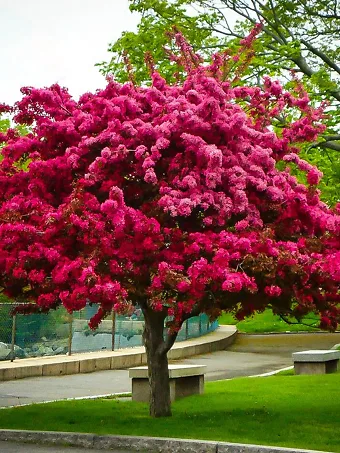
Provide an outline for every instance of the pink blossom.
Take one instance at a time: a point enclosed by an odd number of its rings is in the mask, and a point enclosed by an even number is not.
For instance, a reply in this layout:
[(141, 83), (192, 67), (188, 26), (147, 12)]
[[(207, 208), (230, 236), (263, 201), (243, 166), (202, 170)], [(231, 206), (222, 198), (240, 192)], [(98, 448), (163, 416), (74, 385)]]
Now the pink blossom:
[(227, 279), (223, 282), (222, 286), (222, 290), (225, 291), (233, 292), (237, 292), (241, 291), (243, 284), (242, 285), (242, 280), (239, 274), (228, 274)]
[(39, 284), (43, 283), (45, 279), (45, 275), (44, 271), (40, 270), (41, 271), (36, 270), (32, 270), (28, 275), (28, 276), (31, 281), (31, 282)]
[(283, 290), (279, 287), (275, 285), (270, 285), (272, 286), (266, 286), (264, 289), (265, 292), (268, 296), (273, 297), (278, 297), (281, 295), (282, 291)]
[(158, 180), (156, 175), (153, 169), (152, 168), (148, 168), (146, 171), (144, 178), (145, 182), (152, 184), (157, 184)]
[[(279, 82), (265, 78), (261, 87), (241, 85), (235, 80), (222, 80), (222, 73), (230, 62), (249, 62), (255, 37), (262, 27), (258, 24), (243, 42), (243, 50), (234, 57), (226, 53), (214, 55), (212, 65), (203, 64), (179, 32), (173, 35), (183, 54), (172, 59), (186, 66), (188, 73), (184, 81), (169, 85), (153, 68), (152, 86), (122, 85), (110, 80), (104, 89), (85, 94), (77, 101), (58, 85), (43, 89), (23, 88), (23, 97), (12, 110), (15, 122), (33, 125), (31, 133), (22, 138), (14, 127), (1, 134), (0, 191), (0, 285), (10, 298), (25, 297), (32, 303), (21, 312), (47, 311), (62, 303), (69, 312), (82, 309), (89, 300), (99, 308), (89, 325), (94, 329), (112, 310), (129, 315), (138, 301), (144, 302), (143, 311), (154, 310), (173, 316), (168, 327), (174, 332), (199, 308), (214, 317), (226, 308), (236, 309), (239, 317), (247, 316), (271, 303), (274, 307), (294, 310), (301, 315), (312, 311), (320, 313), (322, 326), (334, 330), (339, 320), (340, 256), (340, 208), (331, 209), (321, 201), (317, 185), (322, 175), (314, 166), (299, 157), (300, 144), (315, 141), (322, 130), (323, 106), (313, 108), (301, 84), (296, 80), (297, 92), (285, 92)], [(272, 126), (278, 115), (297, 118), (284, 126), (278, 135)], [(293, 175), (294, 166), (306, 174), (307, 185), (301, 184)], [(32, 159), (27, 169), (21, 170), (20, 165), (28, 156)], [(285, 161), (287, 168), (281, 171), (276, 164)]]
[(190, 288), (190, 283), (186, 281), (182, 281), (178, 283), (177, 286), (178, 291), (183, 292), (187, 292)]
[(320, 181), (320, 180), (323, 175), (318, 169), (314, 168), (307, 173), (307, 180), (309, 184), (313, 185), (317, 185)]

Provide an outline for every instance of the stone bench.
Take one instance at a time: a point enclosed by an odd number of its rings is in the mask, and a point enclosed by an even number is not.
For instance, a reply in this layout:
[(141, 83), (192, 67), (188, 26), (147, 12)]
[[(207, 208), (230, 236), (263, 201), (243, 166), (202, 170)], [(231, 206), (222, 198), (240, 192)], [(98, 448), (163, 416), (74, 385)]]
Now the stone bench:
[(340, 357), (340, 351), (334, 350), (311, 350), (307, 351), (297, 352), (292, 354), (294, 365), (295, 374), (324, 374), (333, 373), (337, 371), (338, 364)]
[[(171, 402), (179, 398), (195, 394), (202, 394), (204, 391), (204, 374), (206, 370), (206, 366), (196, 365), (169, 365), (170, 391), (170, 396)], [(149, 402), (150, 396), (150, 390), (148, 376), (148, 370), (147, 366), (139, 366), (141, 367), (129, 368), (129, 377), (132, 378), (132, 401)]]

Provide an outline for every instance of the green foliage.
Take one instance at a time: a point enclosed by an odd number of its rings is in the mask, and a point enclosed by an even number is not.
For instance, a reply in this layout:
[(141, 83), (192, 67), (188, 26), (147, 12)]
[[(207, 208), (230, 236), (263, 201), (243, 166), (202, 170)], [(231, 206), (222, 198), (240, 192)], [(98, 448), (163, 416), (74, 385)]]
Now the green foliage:
[(263, 378), (245, 378), (206, 383), (204, 394), (183, 398), (173, 403), (173, 418), (149, 418), (147, 404), (117, 399), (102, 399), (58, 402), (0, 410), (0, 424), (3, 429), (17, 429), (70, 432), (94, 432), (100, 434), (147, 436), (200, 439), (266, 445), (271, 445), (336, 452), (340, 452), (339, 436), (340, 428), (340, 401), (339, 396), (340, 372), (335, 374), (306, 376), (275, 376)]
[[(1, 118), (1, 115), (0, 117), (0, 133), (5, 133), (11, 126), (11, 120), (7, 118)], [(27, 135), (30, 131), (30, 128), (24, 125), (17, 124), (19, 125), (15, 125), (15, 128), (21, 136)], [(29, 159), (25, 159), (19, 163), (18, 167), (24, 170), (27, 170), (30, 160)], [(0, 140), (0, 162), (2, 159), (1, 150), (4, 145)], [(0, 303), (1, 301), (1, 292), (0, 294)]]
[(0, 132), (4, 133), (10, 126), (10, 120), (5, 118), (1, 118), (0, 116)]
[[(1, 115), (0, 118), (0, 133), (5, 133), (8, 129), (10, 126), (10, 120), (6, 118), (1, 118)], [(2, 148), (3, 146), (3, 144), (0, 140), (0, 152)], [(0, 153), (0, 162), (2, 158), (1, 154)]]
[[(97, 64), (104, 75), (110, 74), (121, 83), (130, 80), (123, 55), (125, 51), (133, 68), (135, 81), (139, 83), (148, 82), (151, 75), (145, 63), (145, 53), (150, 52), (157, 68), (168, 81), (172, 80), (175, 63), (170, 61), (167, 57), (164, 48), (175, 51), (167, 35), (174, 25), (183, 33), (196, 50), (200, 50), (201, 55), (207, 58), (222, 45), (221, 39), (211, 33), (211, 29), (219, 22), (219, 14), (215, 13), (211, 14), (204, 12), (196, 14), (190, 6), (192, 2), (188, 0), (149, 0), (143, 1), (131, 1), (130, 11), (142, 13), (142, 19), (138, 27), (137, 33), (131, 32), (124, 32), (116, 42), (110, 45), (108, 51), (114, 54), (110, 62), (102, 62)], [(177, 67), (180, 76), (184, 68)]]
[(324, 175), (319, 185), (319, 189), (321, 190), (321, 199), (329, 205), (332, 206), (336, 204), (340, 199), (340, 152), (325, 148), (323, 149), (317, 148), (311, 149), (307, 147), (301, 151), (300, 156), (320, 169)]
[(280, 332), (312, 331), (318, 330), (315, 326), (319, 324), (319, 319), (315, 316), (310, 315), (302, 320), (303, 324), (294, 318), (288, 318), (288, 320), (291, 324), (287, 323), (277, 315), (275, 315), (269, 308), (262, 313), (258, 313), (242, 321), (238, 322), (231, 313), (224, 313), (219, 319), (219, 324), (226, 325), (236, 325), (239, 331), (243, 333), (257, 333)]
[(8, 344), (11, 343), (12, 327), (12, 319), (11, 312), (12, 308), (10, 304), (6, 303), (8, 302), (2, 298), (0, 293), (0, 342), (3, 342)]
[[(5, 118), (0, 116), (0, 133), (5, 133), (11, 126), (11, 121), (9, 118)], [(15, 127), (15, 128), (19, 133), (19, 135), (23, 136), (28, 134), (30, 132), (30, 128), (24, 125), (20, 124), (16, 124)]]

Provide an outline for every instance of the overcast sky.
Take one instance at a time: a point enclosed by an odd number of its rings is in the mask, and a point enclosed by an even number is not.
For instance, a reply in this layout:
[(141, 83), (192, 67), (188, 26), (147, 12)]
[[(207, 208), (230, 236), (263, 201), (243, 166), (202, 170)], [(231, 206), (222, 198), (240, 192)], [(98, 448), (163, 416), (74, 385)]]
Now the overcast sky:
[(123, 30), (135, 30), (138, 22), (138, 15), (129, 13), (128, 0), (0, 0), (0, 102), (12, 103), (21, 98), (20, 87), (25, 86), (45, 87), (57, 82), (69, 88), (70, 93), (76, 97), (87, 91), (93, 91), (104, 86), (105, 80), (93, 64), (108, 59), (110, 54), (106, 51), (109, 43), (117, 39)]

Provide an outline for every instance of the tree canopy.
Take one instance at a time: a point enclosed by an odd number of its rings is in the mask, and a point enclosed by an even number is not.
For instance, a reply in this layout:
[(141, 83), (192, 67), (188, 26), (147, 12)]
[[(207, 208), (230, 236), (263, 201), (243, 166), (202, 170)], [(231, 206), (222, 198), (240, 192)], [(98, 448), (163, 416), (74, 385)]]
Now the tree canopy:
[[(112, 311), (127, 313), (135, 306), (141, 306), (145, 320), (143, 339), (147, 353), (151, 386), (151, 415), (170, 415), (170, 395), (166, 354), (173, 345), (182, 322), (204, 311), (214, 320), (223, 311), (233, 311), (239, 319), (270, 306), (274, 312), (300, 317), (310, 312), (320, 313), (320, 327), (334, 331), (340, 319), (339, 296), (340, 226), (339, 205), (333, 210), (320, 200), (317, 187), (322, 172), (298, 156), (298, 143), (314, 142), (323, 129), (323, 107), (311, 107), (307, 94), (298, 82), (294, 93), (286, 92), (278, 82), (265, 78), (261, 87), (233, 85), (228, 69), (234, 60), (228, 53), (216, 54), (211, 65), (204, 65), (179, 32), (172, 37), (182, 52), (171, 57), (189, 73), (181, 83), (169, 84), (150, 65), (152, 86), (110, 81), (105, 89), (82, 95), (77, 102), (58, 84), (46, 89), (22, 88), (24, 96), (13, 108), (14, 122), (30, 126), (30, 132), (24, 137), (14, 128), (0, 134), (3, 158), (0, 165), (0, 285), (8, 296), (31, 301), (16, 310), (24, 313), (51, 310), (62, 304), (71, 312), (82, 309), (88, 301), (99, 306), (90, 323), (93, 329)], [(257, 27), (242, 42), (241, 59), (251, 54)], [(284, 124), (278, 134), (272, 127), (275, 117), (289, 114), (292, 120)], [(306, 178), (302, 185), (292, 173), (294, 167)]]

